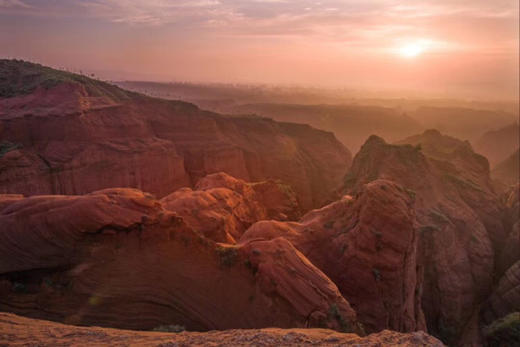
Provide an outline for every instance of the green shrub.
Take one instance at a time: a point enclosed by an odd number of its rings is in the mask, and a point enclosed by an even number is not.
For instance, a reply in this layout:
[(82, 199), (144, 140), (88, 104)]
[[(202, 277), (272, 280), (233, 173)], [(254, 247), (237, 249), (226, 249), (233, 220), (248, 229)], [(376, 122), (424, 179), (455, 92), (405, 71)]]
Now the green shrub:
[(244, 263), (245, 266), (252, 272), (253, 276), (256, 275), (257, 271), (258, 271), (258, 267), (253, 264), (250, 259), (246, 259)]
[(1, 142), (0, 143), (0, 158), (2, 157), (7, 153), (13, 150), (23, 147), (19, 144), (12, 143), (8, 141), (3, 141)]
[(166, 332), (179, 333), (185, 331), (185, 327), (180, 325), (162, 325), (152, 329), (152, 331), (161, 332)]
[(497, 346), (520, 346), (520, 312), (514, 312), (502, 318), (496, 320), (488, 326), (483, 329), (484, 334), (487, 340), (488, 346), (492, 347)]
[(107, 96), (115, 100), (126, 99), (136, 93), (128, 92), (114, 85), (78, 74), (60, 70), (21, 60), (14, 60), (0, 59), (0, 97), (5, 98), (29, 94), (39, 87), (46, 89), (54, 87), (62, 83), (75, 83), (83, 85), (87, 91), (91, 96)]
[(323, 227), (326, 229), (332, 229), (334, 224), (334, 221), (326, 221), (328, 222), (324, 223)]
[(416, 192), (415, 191), (411, 189), (405, 188), (405, 191), (409, 197), (413, 200), (415, 200), (416, 196)]
[(445, 321), (441, 316), (438, 321), (438, 327), (437, 332), (432, 332), (434, 336), (440, 339), (440, 340), (446, 344), (451, 345), (459, 334), (457, 326), (453, 322), (449, 322)]
[(438, 230), (435, 226), (429, 225), (425, 225), (427, 226), (422, 226), (419, 228), (419, 232), (422, 234), (425, 233), (430, 233)]
[(357, 180), (357, 177), (351, 172), (350, 172), (344, 176), (344, 184), (345, 188), (352, 188), (355, 184)]
[(446, 224), (450, 222), (449, 218), (442, 213), (441, 211), (435, 210), (430, 210), (429, 213), (430, 217), (432, 218), (435, 223), (444, 224)]
[(17, 293), (23, 293), (27, 291), (27, 286), (26, 288), (25, 284), (18, 282), (13, 282), (12, 286), (12, 290)]
[(379, 270), (375, 268), (371, 270), (373, 274), (375, 279), (379, 282), (381, 279), (381, 274)]
[(342, 316), (336, 303), (335, 303), (330, 306), (328, 315), (329, 319), (333, 319), (337, 321), (340, 327), (342, 332), (348, 333), (353, 332), (353, 331), (350, 326), (345, 320), (343, 316)]
[(233, 247), (223, 247), (221, 246), (217, 248), (217, 252), (220, 258), (220, 262), (222, 266), (229, 267), (233, 266), (236, 262), (238, 258), (238, 254), (237, 250)]

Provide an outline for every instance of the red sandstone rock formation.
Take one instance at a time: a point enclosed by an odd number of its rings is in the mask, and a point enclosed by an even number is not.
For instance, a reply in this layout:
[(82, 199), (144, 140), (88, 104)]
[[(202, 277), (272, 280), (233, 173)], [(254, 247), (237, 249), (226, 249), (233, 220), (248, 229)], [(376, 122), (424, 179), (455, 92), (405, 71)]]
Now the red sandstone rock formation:
[[(482, 344), (480, 329), (520, 309), (518, 187), (499, 200), (490, 179), (487, 159), (474, 153), (469, 144), (431, 130), (392, 145), (373, 135), (357, 155), (342, 191), (352, 195), (308, 213), (297, 222), (300, 204), (304, 209), (323, 205), (340, 182), (351, 161), (350, 154), (331, 134), (305, 126), (252, 117), (229, 117), (203, 111), (190, 104), (156, 99), (122, 90), (106, 83), (28, 63), (0, 61), (0, 72), (9, 71), (7, 80), (0, 81), (0, 194), (0, 210), (0, 310), (76, 324), (93, 324), (146, 330), (162, 325), (181, 324), (192, 330), (277, 327), (327, 327), (339, 330), (361, 332), (358, 319), (372, 332), (388, 328), (408, 332), (426, 328), (449, 344)], [(382, 333), (376, 343), (420, 343), (416, 336)], [(24, 197), (18, 194), (87, 194)], [(139, 190), (109, 187), (137, 187), (155, 194), (162, 200)], [(238, 341), (233, 332), (221, 336)], [(275, 331), (268, 342), (282, 338)]]
[(406, 139), (399, 145), (392, 145), (377, 137), (371, 137), (356, 156), (351, 169), (346, 178), (346, 191), (356, 192), (365, 184), (378, 178), (389, 179), (402, 185), (415, 199), (415, 205), (421, 238), (420, 254), (424, 265), (424, 283), (422, 293), (422, 304), (429, 332), (451, 344), (456, 344), (462, 336), (465, 342), (480, 343), (477, 326), (479, 305), (487, 296), (491, 288), (493, 279), (495, 250), (500, 248), (507, 233), (502, 224), (502, 210), (489, 176), (489, 165), (484, 157), (474, 153), (469, 144), (440, 134), (430, 129), (423, 134)]
[(331, 133), (314, 129), (307, 125), (274, 122), (270, 119), (230, 117), (200, 110), (192, 104), (156, 99), (125, 91), (106, 83), (28, 63), (2, 60), (0, 68), (9, 70), (8, 78), (15, 87), (25, 78), (35, 80), (33, 89), (16, 89), (0, 100), (0, 193), (43, 194), (82, 194), (105, 188), (118, 187), (135, 187), (162, 197), (178, 188), (192, 185), (207, 174), (222, 171), (246, 181), (260, 181), (271, 178), (280, 179), (294, 189), (302, 206), (306, 209), (322, 205), (341, 181), (351, 162), (351, 154)]
[(219, 242), (234, 244), (249, 226), (258, 220), (271, 219), (285, 220), (289, 218), (294, 219), (299, 215), (298, 205), (294, 194), (289, 187), (274, 181), (267, 181), (251, 184), (236, 179), (224, 173), (219, 173), (206, 176), (196, 184), (196, 189), (183, 188), (163, 198), (161, 202), (165, 208), (180, 215), (191, 228), (200, 232), (206, 237)]
[(507, 192), (502, 195), (502, 203), (505, 208), (503, 220), (505, 230), (507, 235), (497, 252), (497, 257), (495, 276), (499, 278), (503, 273), (517, 261), (520, 260), (520, 184), (519, 184), (510, 188)]
[(99, 191), (82, 196), (35, 196), (26, 198), (14, 195), (0, 196), (0, 310), (18, 313), (26, 316), (49, 319), (80, 325), (97, 325), (136, 329), (151, 329), (161, 325), (180, 324), (191, 330), (276, 327), (327, 327), (340, 330), (360, 332), (355, 313), (330, 279), (311, 263), (286, 240), (252, 241), (236, 246), (216, 243), (189, 227), (182, 218), (164, 208), (161, 203), (150, 195), (137, 190), (120, 188)]
[(520, 312), (520, 259), (508, 269), (500, 279), (496, 285), (492, 293), (482, 308), (481, 314), (484, 324), (489, 324), (498, 319), (502, 318), (507, 315), (514, 312)]
[[(496, 281), (492, 293), (483, 305), (481, 310), (482, 324), (488, 326), (485, 330), (489, 330), (489, 326), (497, 325), (504, 326), (503, 320), (510, 321), (515, 318), (518, 319), (518, 312), (520, 312), (520, 202), (520, 185), (517, 185), (509, 190), (503, 197), (505, 208), (504, 224), (509, 233), (507, 238), (503, 244), (503, 248), (498, 250), (498, 254), (495, 275)], [(519, 326), (520, 322), (510, 322), (515, 340), (518, 343), (518, 328), (513, 325)]]
[(214, 331), (205, 333), (189, 332), (176, 333), (146, 332), (129, 331), (94, 327), (78, 327), (21, 317), (6, 313), (0, 313), (0, 344), (23, 343), (29, 345), (44, 345), (48, 346), (63, 345), (86, 346), (97, 345), (174, 346), (228, 347), (243, 346), (306, 346), (310, 345), (351, 346), (386, 346), (409, 347), (425, 346), (438, 347), (444, 346), (441, 342), (423, 332), (405, 334), (389, 331), (385, 331), (365, 337), (322, 329), (289, 329), (285, 330), (273, 328), (257, 330), (238, 330)]
[(318, 267), (334, 281), (343, 295), (352, 305), (358, 314), (359, 319), (368, 331), (379, 331), (385, 329), (404, 331), (412, 331), (425, 329), (425, 323), (420, 305), (421, 281), (417, 273), (417, 256), (418, 236), (415, 227), (415, 215), (413, 209), (413, 200), (402, 187), (387, 181), (379, 180), (365, 185), (355, 197), (345, 196), (339, 201), (308, 213), (298, 222), (259, 221), (247, 230), (239, 241), (244, 242), (261, 239), (276, 239), (283, 237), (289, 240)]

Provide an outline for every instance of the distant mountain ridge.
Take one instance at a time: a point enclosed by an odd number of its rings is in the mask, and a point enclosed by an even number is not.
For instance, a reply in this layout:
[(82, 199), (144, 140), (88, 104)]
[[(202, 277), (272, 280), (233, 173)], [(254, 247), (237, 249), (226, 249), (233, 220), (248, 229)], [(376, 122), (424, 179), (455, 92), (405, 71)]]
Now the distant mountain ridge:
[(483, 134), (475, 143), (475, 150), (480, 153), (486, 156), (490, 162), (491, 166), (493, 167), (511, 155), (520, 145), (520, 127), (518, 123), (514, 123), (498, 129), (489, 131)]
[(497, 164), (493, 169), (491, 173), (492, 177), (507, 185), (511, 185), (518, 184), (520, 180), (520, 149), (517, 148), (517, 150), (503, 161)]
[(420, 107), (409, 115), (420, 122), (425, 129), (436, 129), (447, 135), (456, 137), (465, 140), (475, 141), (487, 130), (505, 126), (518, 120), (518, 112), (514, 113), (509, 111), (480, 109), (467, 107), (438, 107), (429, 106), (425, 107)]
[[(116, 85), (152, 96), (168, 99), (178, 99), (193, 103), (204, 109), (221, 113), (267, 117), (275, 120), (310, 124), (316, 128), (334, 132), (338, 139), (355, 154), (370, 135), (379, 135), (392, 142), (426, 130), (435, 128), (448, 135), (474, 142), (487, 130), (507, 125), (518, 120), (518, 102), (491, 102), (470, 100), (399, 98), (374, 98), (348, 90), (311, 88), (304, 88), (295, 86), (249, 85), (171, 82), (170, 83), (135, 81), (123, 81)], [(494, 160), (489, 158), (494, 165)]]
[(404, 113), (392, 108), (386, 107), (366, 105), (334, 105), (326, 104), (312, 105), (292, 104), (260, 103), (239, 105), (229, 110), (235, 114), (255, 114), (281, 121), (296, 122), (309, 124), (317, 128), (334, 132), (340, 141), (355, 153), (361, 146), (370, 134), (375, 134), (386, 137), (393, 141), (421, 131), (422, 127), (419, 122)]

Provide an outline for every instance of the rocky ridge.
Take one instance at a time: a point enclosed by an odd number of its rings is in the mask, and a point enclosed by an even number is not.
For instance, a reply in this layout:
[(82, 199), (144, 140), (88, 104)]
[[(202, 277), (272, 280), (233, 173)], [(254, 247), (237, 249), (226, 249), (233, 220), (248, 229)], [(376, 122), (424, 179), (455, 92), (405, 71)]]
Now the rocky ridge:
[(92, 327), (78, 327), (25, 318), (6, 313), (0, 313), (0, 344), (16, 345), (31, 344), (62, 346), (97, 346), (101, 345), (122, 346), (132, 345), (165, 347), (176, 346), (219, 346), (223, 347), (244, 346), (314, 346), (322, 345), (333, 346), (374, 346), (389, 345), (402, 347), (423, 346), (440, 347), (444, 345), (438, 340), (422, 332), (404, 334), (386, 330), (377, 334), (373, 334), (366, 337), (360, 337), (354, 334), (345, 334), (323, 329), (289, 329), (285, 330), (273, 328), (250, 330), (237, 330), (215, 331), (204, 333), (188, 332), (176, 333), (146, 332), (130, 331)]

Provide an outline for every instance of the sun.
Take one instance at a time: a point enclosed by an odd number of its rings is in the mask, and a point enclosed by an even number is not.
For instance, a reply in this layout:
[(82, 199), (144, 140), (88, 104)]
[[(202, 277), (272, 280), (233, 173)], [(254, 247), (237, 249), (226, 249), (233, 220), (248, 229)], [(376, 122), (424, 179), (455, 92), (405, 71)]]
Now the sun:
[(421, 55), (424, 51), (424, 46), (419, 43), (409, 43), (399, 47), (398, 52), (402, 57), (409, 59), (415, 58)]

